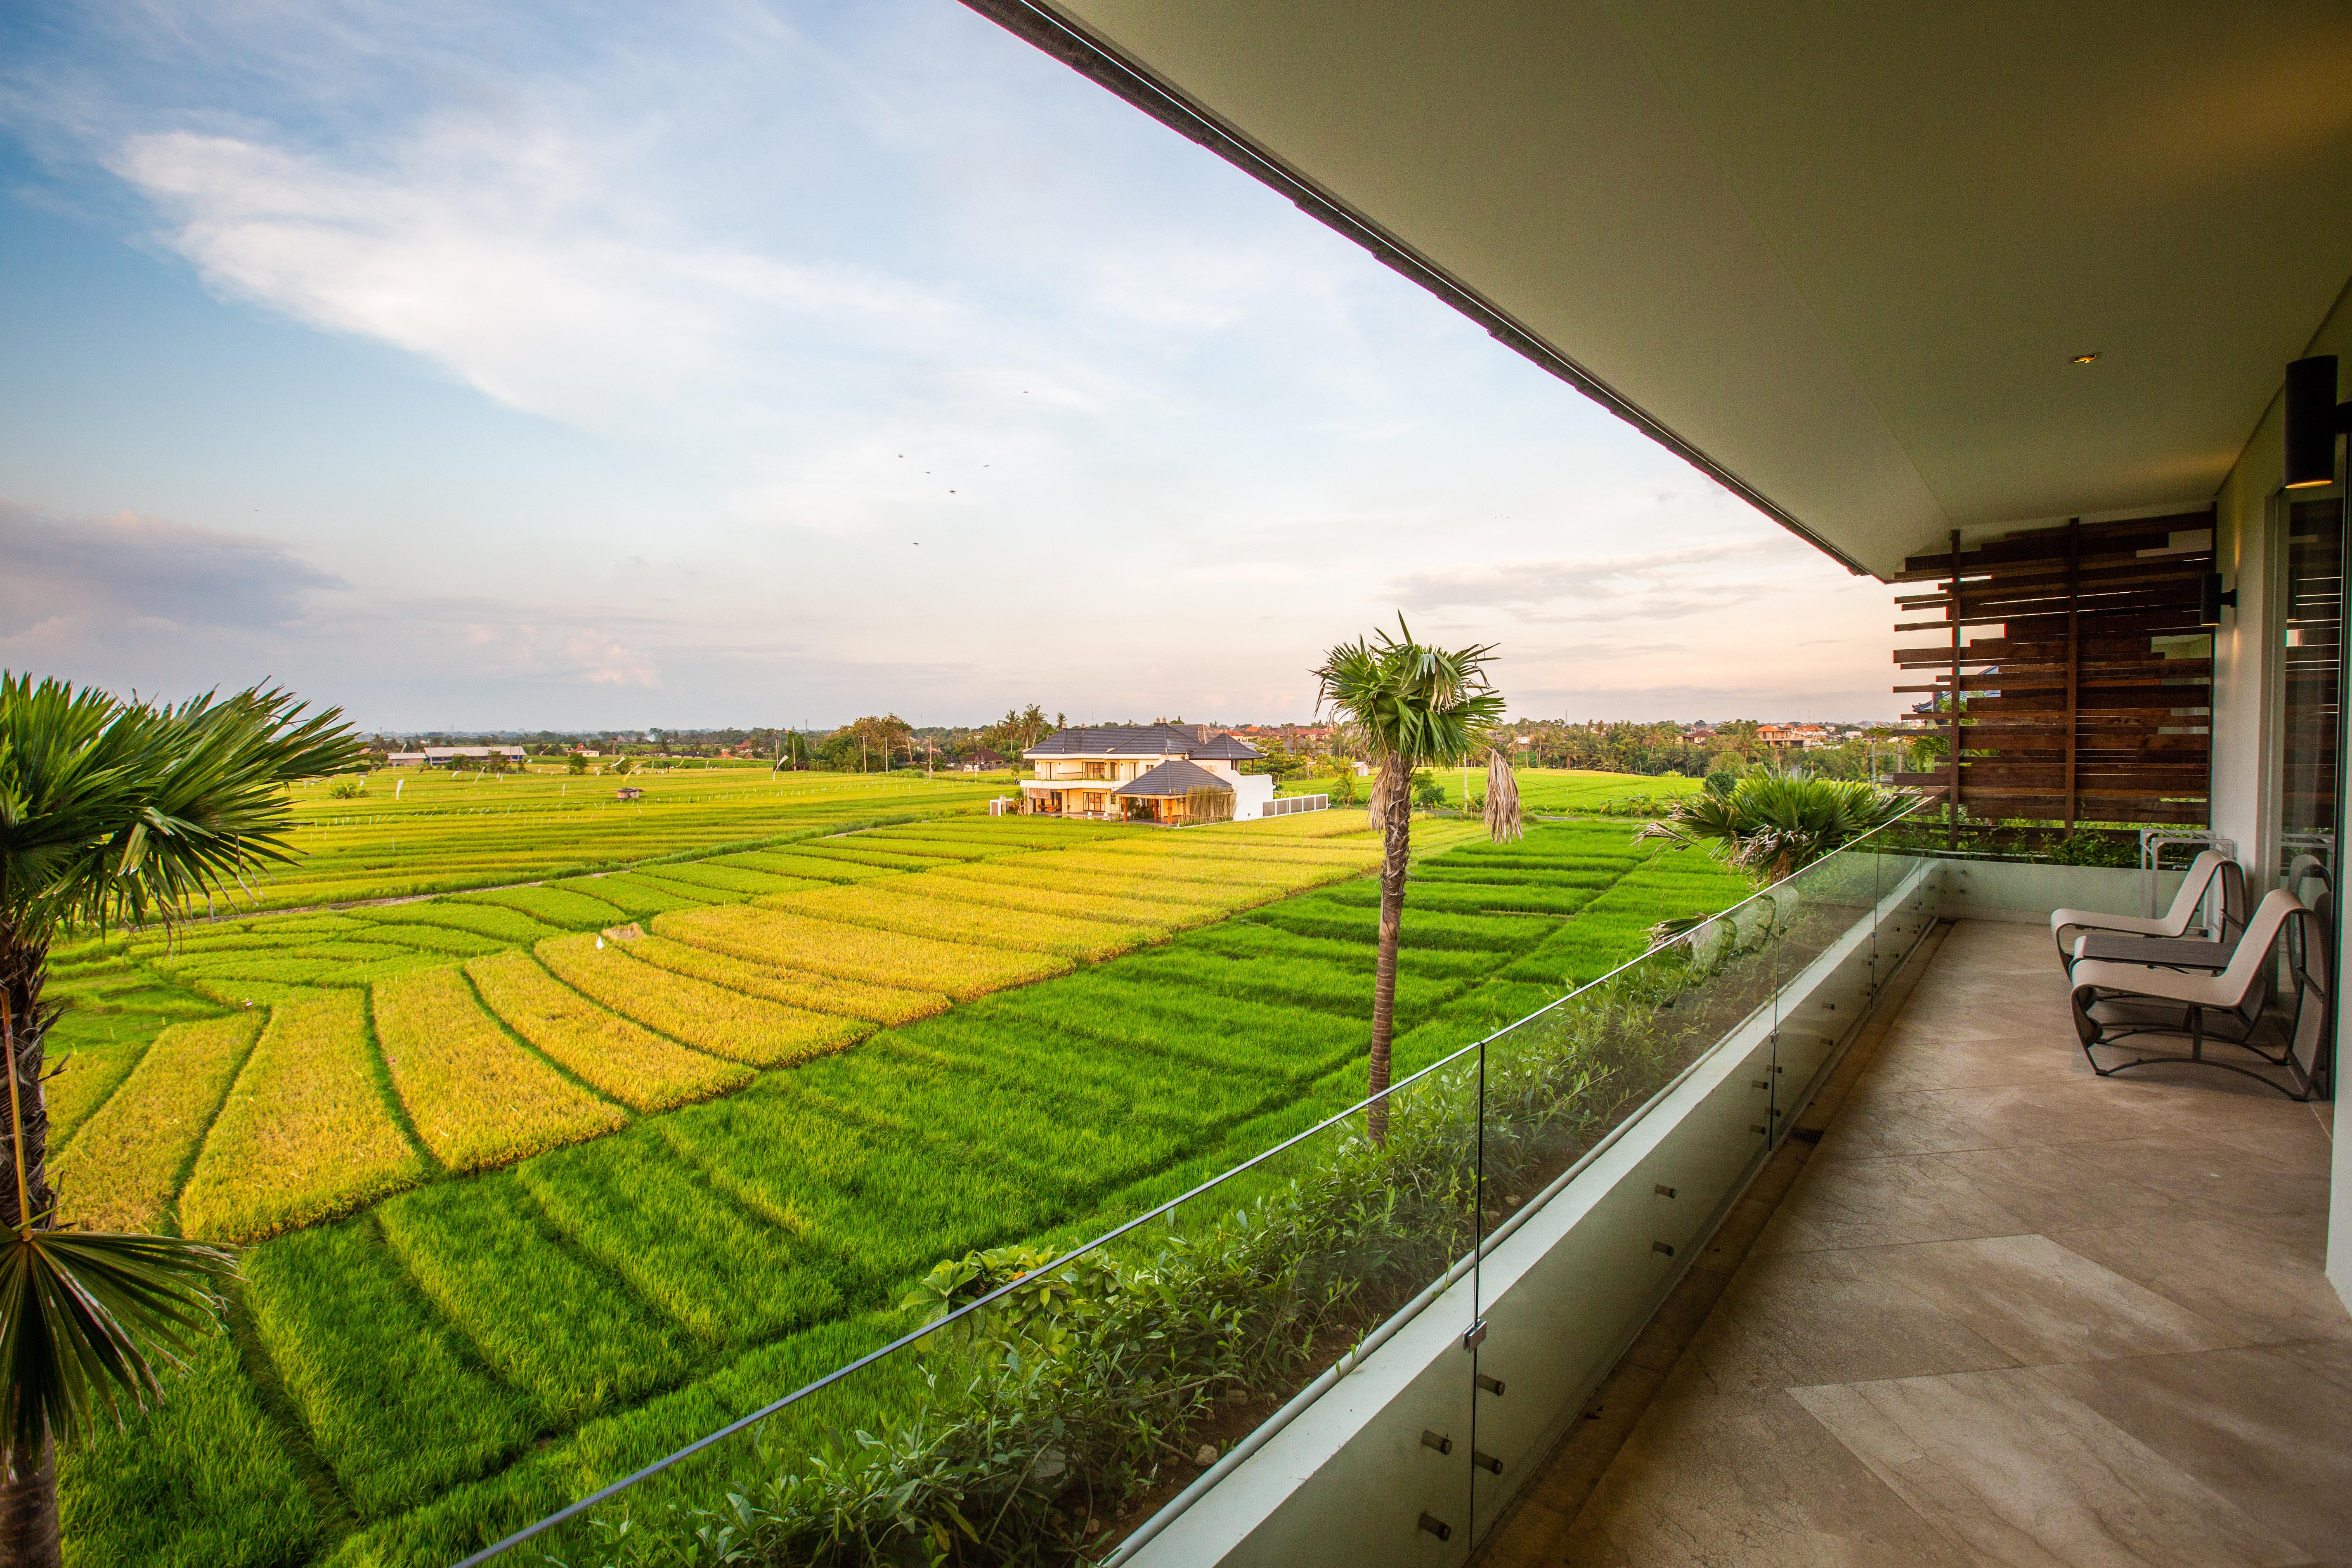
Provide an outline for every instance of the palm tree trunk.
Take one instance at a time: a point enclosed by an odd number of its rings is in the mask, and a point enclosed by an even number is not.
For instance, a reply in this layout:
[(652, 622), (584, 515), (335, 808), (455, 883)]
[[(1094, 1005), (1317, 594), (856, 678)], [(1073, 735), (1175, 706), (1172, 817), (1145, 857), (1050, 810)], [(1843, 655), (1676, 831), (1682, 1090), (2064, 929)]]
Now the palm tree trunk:
[[(54, 1198), (46, 1178), (47, 1112), (41, 1083), (46, 1031), (58, 1008), (45, 1004), (43, 994), (47, 952), (47, 942), (26, 942), (15, 924), (0, 919), (0, 1035), (16, 1076), (15, 1091), (24, 1138), (20, 1163), (15, 1148), (0, 1147), (0, 1224), (15, 1226), (28, 1218), (37, 1220), (54, 1206)], [(25, 1172), (23, 1202), (19, 1197), (16, 1172)], [(0, 1120), (0, 1141), (6, 1140), (6, 1122)], [(8, 1110), (5, 1100), (0, 1100), (0, 1116)]]
[(1388, 1121), (1387, 1092), (1391, 1078), (1391, 1051), (1396, 971), (1410, 835), (1410, 770), (1398, 758), (1384, 759), (1373, 788), (1382, 808), (1382, 858), (1372, 1035), (1370, 1054), (1368, 1132), (1375, 1145), (1384, 1143)]
[[(31, 1219), (44, 1229), (54, 1201), (46, 1179), (47, 1114), (41, 1083), (44, 1037), (57, 1008), (44, 1005), (42, 992), (46, 973), (47, 943), (25, 941), (15, 924), (0, 920), (0, 1054), (14, 1075), (15, 1124), (23, 1142), (0, 1153), (0, 1222), (14, 1226)], [(20, 1469), (11, 1454), (0, 1465), (0, 1568), (61, 1568), (53, 1444), (45, 1436), (37, 1466)]]
[(56, 1489), (54, 1444), (45, 1437), (38, 1464), (26, 1472), (0, 1471), (0, 1568), (61, 1568), (61, 1552)]

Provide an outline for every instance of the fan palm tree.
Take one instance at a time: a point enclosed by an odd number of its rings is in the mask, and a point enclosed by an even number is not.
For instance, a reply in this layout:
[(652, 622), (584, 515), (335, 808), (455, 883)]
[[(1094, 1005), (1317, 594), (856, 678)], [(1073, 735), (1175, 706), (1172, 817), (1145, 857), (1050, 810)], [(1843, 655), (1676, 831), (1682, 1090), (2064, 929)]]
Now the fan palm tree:
[(1686, 845), (1708, 843), (1718, 856), (1757, 876), (1768, 886), (1903, 815), (1917, 799), (1908, 793), (1883, 791), (1863, 782), (1820, 779), (1801, 769), (1759, 768), (1720, 789), (1713, 777), (1705, 790), (1676, 803), (1666, 819), (1647, 824), (1634, 834), (1635, 839), (1665, 838)]
[(1332, 647), (1314, 672), (1318, 680), (1318, 711), (1327, 705), (1348, 725), (1355, 744), (1376, 764), (1371, 796), (1373, 820), (1382, 837), (1378, 952), (1369, 1078), (1369, 1130), (1375, 1142), (1385, 1140), (1397, 954), (1410, 843), (1410, 792), (1416, 769), (1451, 763), (1469, 753), (1485, 730), (1504, 717), (1504, 700), (1486, 679), (1492, 644), (1449, 650), (1418, 645), (1400, 614), (1398, 637), (1384, 633)]
[(336, 709), (310, 717), (287, 692), (255, 689), (221, 700), (209, 694), (175, 705), (121, 700), (96, 689), (0, 671), (0, 1047), (7, 1065), (8, 1155), (0, 1169), (0, 1568), (47, 1568), (59, 1562), (54, 1457), (106, 1420), (118, 1423), (162, 1396), (161, 1375), (218, 1316), (232, 1258), (176, 1237), (86, 1232), (58, 1226), (46, 1165), (47, 1123), (41, 1086), (45, 1037), (62, 1004), (43, 994), (49, 949), (59, 933), (119, 922), (173, 924), (193, 901), (241, 884), (248, 872), (293, 858), (285, 784), (363, 766), (362, 750)]

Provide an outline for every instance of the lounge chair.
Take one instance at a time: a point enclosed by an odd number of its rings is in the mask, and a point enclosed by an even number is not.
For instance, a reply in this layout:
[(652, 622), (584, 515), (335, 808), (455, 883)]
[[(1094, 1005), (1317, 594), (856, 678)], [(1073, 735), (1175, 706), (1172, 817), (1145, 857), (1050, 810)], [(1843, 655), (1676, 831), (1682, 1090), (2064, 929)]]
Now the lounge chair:
[[(2227, 967), (2249, 922), (2248, 894), (2244, 870), (2235, 860), (2225, 860), (2215, 869), (2220, 896), (2217, 923), (2207, 929), (2195, 929), (2181, 936), (2146, 935), (2116, 930), (2077, 930), (2071, 952), (2064, 963), (2070, 973), (2080, 961), (2089, 959), (2217, 972)], [(2290, 880), (2288, 889), (2295, 892), (2299, 885)], [(2080, 917), (2082, 911), (2059, 911)]]
[[(2323, 917), (2282, 889), (2267, 893), (2249, 921), (2228, 965), (2216, 974), (2086, 958), (2074, 965), (2072, 1002), (2078, 1036), (2095, 1072), (2105, 1077), (2158, 1062), (2186, 1062), (2241, 1073), (2296, 1100), (2311, 1100), (2326, 1081), (2332, 1007), (2327, 935)], [(2097, 1051), (2143, 1035), (2187, 1036), (2188, 1053), (2157, 1053), (2103, 1067)], [(2206, 1055), (2209, 1039), (2244, 1048), (2268, 1065), (2287, 1070), (2294, 1087), (2285, 1087), (2259, 1070)], [(2291, 1012), (2282, 1015), (2271, 1010), (2275, 973), (2283, 967), (2292, 989)]]
[(2216, 849), (2200, 852), (2192, 862), (2169, 909), (2163, 916), (2149, 918), (2069, 909), (2055, 910), (2049, 918), (2062, 963), (2071, 963), (2076, 936), (2093, 931), (2174, 939), (2187, 935), (2216, 878), (2225, 876), (2225, 866), (2236, 871), (2241, 909), (2243, 905), (2243, 872), (2231, 858)]

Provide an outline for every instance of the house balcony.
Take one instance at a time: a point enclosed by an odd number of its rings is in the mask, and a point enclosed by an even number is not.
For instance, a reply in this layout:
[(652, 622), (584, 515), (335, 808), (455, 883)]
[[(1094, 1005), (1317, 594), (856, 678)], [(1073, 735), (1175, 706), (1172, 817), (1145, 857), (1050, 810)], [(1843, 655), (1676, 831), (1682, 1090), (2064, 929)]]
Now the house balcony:
[[(1773, 890), (1745, 955), (1665, 1005), (1714, 1045), (1415, 1306), (1247, 1440), (1111, 1559), (1144, 1564), (1620, 1565), (2352, 1563), (2352, 1317), (2324, 1271), (2334, 1161), (2329, 1105), (2291, 1099), (2242, 1074), (2181, 1063), (2099, 1077), (2084, 1057), (2046, 914), (2052, 901), (2126, 914), (2172, 892), (2179, 875), (1959, 861), (1896, 853), (1814, 869)], [(2251, 1053), (2208, 1044), (2228, 1064), (2263, 1067)]]
[(2046, 928), (1968, 918), (1928, 939), (1864, 1037), (1660, 1312), (1491, 1534), (1479, 1560), (1488, 1564), (2339, 1563), (2352, 1561), (2352, 1318), (2323, 1274), (2331, 1162), (2329, 1106), (2296, 1103), (2235, 1075), (2183, 1066), (2094, 1077), (2072, 1029), (2066, 986)]

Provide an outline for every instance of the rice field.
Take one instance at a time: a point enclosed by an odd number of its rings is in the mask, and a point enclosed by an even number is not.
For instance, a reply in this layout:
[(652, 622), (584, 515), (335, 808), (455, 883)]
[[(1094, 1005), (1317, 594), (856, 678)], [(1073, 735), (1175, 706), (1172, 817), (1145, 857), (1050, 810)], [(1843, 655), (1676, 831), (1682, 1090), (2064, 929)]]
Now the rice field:
[[(1675, 774), (1643, 775), (1576, 769), (1521, 768), (1515, 771), (1524, 811), (1572, 816), (1630, 798), (1670, 802), (1703, 788), (1703, 780)], [(1448, 805), (1460, 806), (1465, 791), (1463, 769), (1433, 769), (1432, 778), (1444, 790)], [(1468, 794), (1483, 796), (1486, 787), (1484, 768), (1473, 767), (1467, 773)]]
[[(330, 800), (323, 782), (296, 788), (298, 864), (278, 869), (258, 886), (258, 908), (279, 909), (549, 879), (673, 857), (696, 856), (883, 821), (979, 810), (1005, 786), (946, 776), (770, 773), (755, 769), (575, 777), (555, 773), (493, 775), (406, 768), (373, 773), (362, 798)], [(621, 784), (643, 790), (642, 799), (624, 803), (614, 796)]]
[(416, 1182), (425, 1173), (424, 1162), (379, 1089), (366, 1017), (367, 992), (332, 990), (275, 1007), (204, 1142), (178, 1205), (185, 1234), (204, 1239), (251, 1240), (351, 1209)]
[[(1359, 810), (1180, 832), (959, 815), (714, 853), (698, 861), (338, 911), (257, 917), (68, 954), (64, 989), (101, 1007), (69, 1030), (58, 1163), (73, 1212), (196, 1235), (253, 1239), (233, 1353), (204, 1359), (173, 1402), (135, 1427), (155, 1454), (112, 1443), (68, 1464), (61, 1481), (76, 1563), (439, 1564), (904, 1331), (891, 1306), (930, 1262), (974, 1247), (1085, 1233), (1159, 1200), (1360, 1097), (1371, 1000), (1377, 847)], [(1623, 822), (1548, 824), (1499, 848), (1467, 823), (1418, 822), (1397, 998), (1399, 1068), (1407, 1071), (1637, 954), (1656, 920), (1722, 908), (1746, 889), (1703, 857), (1634, 847)]]
[(376, 1028), (394, 1092), (409, 1110), (418, 1138), (446, 1170), (464, 1172), (511, 1162), (527, 1154), (617, 1130), (627, 1119), (623, 1110), (582, 1087), (509, 1034), (481, 1006), (462, 971), (453, 967), (413, 971), (372, 987)]

